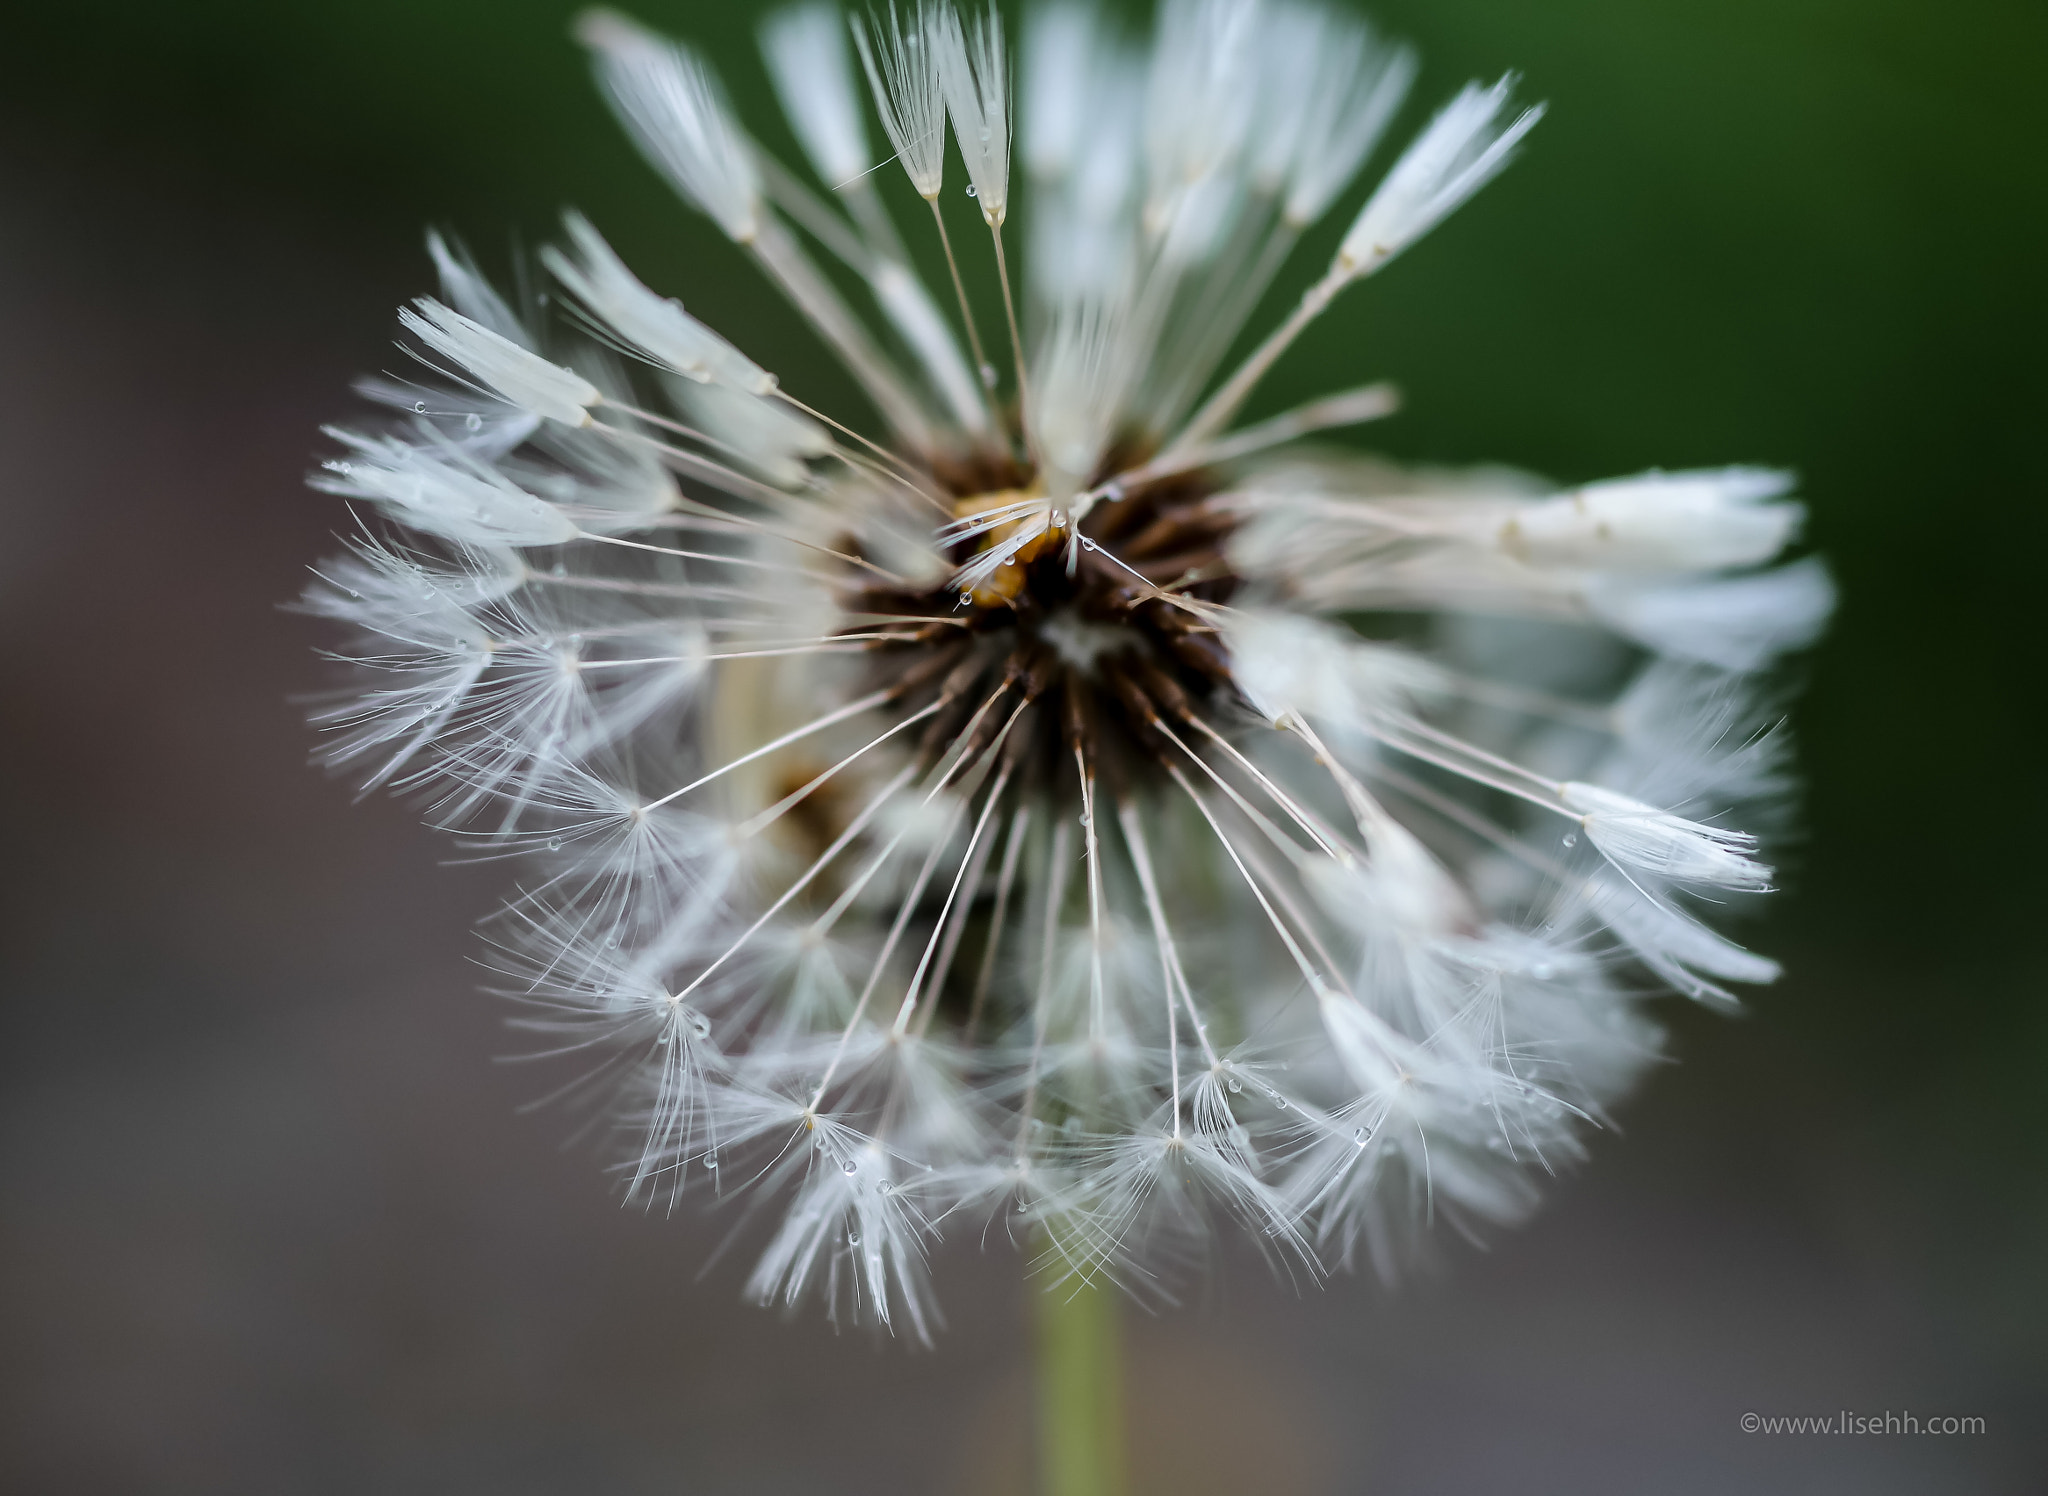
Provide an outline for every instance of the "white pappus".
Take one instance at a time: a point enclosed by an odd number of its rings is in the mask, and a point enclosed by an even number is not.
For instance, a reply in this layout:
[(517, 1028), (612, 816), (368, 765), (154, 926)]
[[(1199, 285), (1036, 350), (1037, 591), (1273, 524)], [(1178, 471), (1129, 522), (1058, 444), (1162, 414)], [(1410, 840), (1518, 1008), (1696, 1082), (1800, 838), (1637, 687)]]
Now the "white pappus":
[(1508, 164), (1542, 113), (1513, 103), (1514, 79), (1466, 86), (1355, 196), (1352, 226), (1286, 318), (1230, 361), (1264, 292), (1377, 152), (1417, 72), (1410, 50), (1311, 0), (1163, 0), (1149, 52), (1072, 2), (1027, 13), (1014, 45), (999, 13), (922, 0), (853, 18), (806, 0), (763, 27), (764, 56), (812, 178), (762, 149), (703, 56), (609, 12), (578, 24), (605, 92), (653, 166), (783, 290), (872, 404), (841, 419), (810, 408), (802, 371), (762, 369), (709, 303), (642, 282), (579, 215), (539, 257), (563, 317), (497, 293), (456, 246), (430, 239), (440, 290), (400, 312), (417, 374), (364, 386), (391, 414), (332, 432), (339, 449), (313, 481), (362, 511), (350, 553), (320, 569), (306, 606), (350, 632), (355, 685), (319, 712), (331, 762), (425, 799), (472, 848), (521, 863), (521, 887), (489, 934), (523, 1022), (576, 1067), (572, 1094), (621, 1121), (631, 1198), (751, 1192), (774, 1217), (750, 1290), (927, 1334), (939, 1321), (924, 1269), (935, 1240), (1001, 1225), (1049, 1269), (1160, 1293), (1228, 1220), (1300, 1275), (1363, 1258), (1391, 1273), (1438, 1217), (1463, 1230), (1515, 1220), (1660, 1052), (1647, 1002), (1670, 988), (1718, 1004), (1778, 970), (1708, 922), (1771, 884), (1758, 841), (1786, 800), (1785, 743), (1762, 672), (1818, 634), (1833, 594), (1818, 560), (1780, 561), (1802, 518), (1783, 474), (1747, 467), (1651, 473), (1564, 489), (1511, 470), (1412, 470), (1302, 440), (1388, 415), (1398, 400), (1378, 384), (1240, 425), (1259, 379), (1342, 291), (1382, 272)]

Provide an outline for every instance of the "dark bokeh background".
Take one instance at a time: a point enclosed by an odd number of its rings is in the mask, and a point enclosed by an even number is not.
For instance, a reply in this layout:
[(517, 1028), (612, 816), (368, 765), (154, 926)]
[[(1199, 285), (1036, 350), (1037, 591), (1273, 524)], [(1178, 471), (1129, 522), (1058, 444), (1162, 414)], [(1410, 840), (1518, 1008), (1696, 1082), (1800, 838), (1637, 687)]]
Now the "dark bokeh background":
[[(0, 11), (0, 517), (0, 1486), (20, 1492), (1018, 1491), (1025, 1444), (1023, 1293), (1014, 1254), (957, 1242), (938, 1263), (952, 1330), (932, 1354), (741, 1307), (734, 1263), (702, 1275), (724, 1223), (627, 1212), (559, 1115), (516, 1110), (541, 1090), (475, 985), (467, 924), (491, 905), (499, 873), (456, 868), (406, 809), (320, 778), (290, 696), (317, 682), (308, 626), (278, 611), (341, 518), (299, 482), (351, 375), (387, 364), (392, 307), (427, 284), (420, 225), (452, 224), (488, 252), (542, 234), (569, 201), (804, 393), (844, 403), (798, 326), (655, 181), (605, 119), (552, 0), (361, 0), (354, 5), (76, 0)], [(1522, 163), (1415, 254), (1331, 313), (1266, 391), (1275, 405), (1333, 380), (1398, 377), (1412, 401), (1382, 439), (1404, 457), (1511, 460), (1570, 478), (1742, 459), (1797, 466), (1847, 599), (1799, 714), (1813, 794), (1797, 886), (1759, 937), (1793, 972), (1734, 1024), (1674, 1007), (1678, 1057), (1532, 1226), (1393, 1294), (1351, 1279), (1300, 1294), (1239, 1263), (1199, 1302), (1133, 1329), (1143, 1492), (2022, 1492), (2048, 1489), (2048, 1020), (2043, 1020), (2042, 695), (2044, 186), (2038, 97), (2048, 16), (2033, 0), (1387, 0), (1377, 15), (1427, 49), (1412, 125), (1460, 80), (1515, 65), (1555, 108)], [(1741, 1413), (1982, 1415), (1989, 1432), (1958, 1438), (1744, 1436)], [(712, 43), (763, 135), (779, 141), (739, 10), (663, 1), (640, 14)]]

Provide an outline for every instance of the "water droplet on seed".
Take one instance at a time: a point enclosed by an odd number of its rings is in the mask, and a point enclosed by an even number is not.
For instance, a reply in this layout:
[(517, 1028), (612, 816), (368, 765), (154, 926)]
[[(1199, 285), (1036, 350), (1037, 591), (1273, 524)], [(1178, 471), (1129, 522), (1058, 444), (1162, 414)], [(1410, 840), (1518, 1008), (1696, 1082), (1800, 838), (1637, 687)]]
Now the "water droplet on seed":
[(715, 1151), (704, 1154), (703, 1166), (708, 1170), (716, 1170), (719, 1166), (719, 1159)]
[(858, 1246), (860, 1241), (860, 1235), (858, 1231), (850, 1228), (847, 1233), (847, 1242), (849, 1246)]
[(424, 414), (427, 408), (426, 403), (422, 400), (414, 403), (413, 409), (415, 413)]
[(471, 413), (465, 417), (465, 429), (473, 433), (481, 430), (483, 425), (483, 418), (478, 413)]
[(559, 837), (549, 838), (547, 845), (548, 850), (553, 851), (559, 851), (562, 847), (562, 841)]
[(1227, 1082), (1228, 1090), (1234, 1094), (1238, 1094), (1242, 1092), (1242, 1084), (1239, 1079), (1232, 1077)]
[(1578, 843), (1579, 837), (1577, 832), (1568, 832), (1563, 836), (1562, 841), (1563, 846), (1567, 848), (1575, 847)]
[(878, 1193), (885, 1196), (892, 1194), (894, 1190), (894, 1185), (890, 1182), (885, 1180), (878, 1185)]
[(1363, 1146), (1368, 1142), (1371, 1136), (1371, 1129), (1360, 1127), (1354, 1131), (1353, 1140), (1356, 1145)]
[(969, 184), (966, 189), (966, 195), (973, 198), (978, 196), (978, 190), (975, 185)]
[(849, 1176), (857, 1174), (859, 1166), (857, 1161), (849, 1158), (842, 1165), (842, 1171)]

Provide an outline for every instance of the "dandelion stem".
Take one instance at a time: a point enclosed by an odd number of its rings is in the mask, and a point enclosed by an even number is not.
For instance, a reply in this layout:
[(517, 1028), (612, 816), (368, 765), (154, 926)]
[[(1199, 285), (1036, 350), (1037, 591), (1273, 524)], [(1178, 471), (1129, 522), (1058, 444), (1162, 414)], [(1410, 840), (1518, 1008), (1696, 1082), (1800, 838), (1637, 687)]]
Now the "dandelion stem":
[(1042, 1496), (1124, 1496), (1129, 1490), (1125, 1458), (1119, 1306), (1113, 1286), (1070, 1279), (1038, 1294), (1036, 1331), (1039, 1465)]

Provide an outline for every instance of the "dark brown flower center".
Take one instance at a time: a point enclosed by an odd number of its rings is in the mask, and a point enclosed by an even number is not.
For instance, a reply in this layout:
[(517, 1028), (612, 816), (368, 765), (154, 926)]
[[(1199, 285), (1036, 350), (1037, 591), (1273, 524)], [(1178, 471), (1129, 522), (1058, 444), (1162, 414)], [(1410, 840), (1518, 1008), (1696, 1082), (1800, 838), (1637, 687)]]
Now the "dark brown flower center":
[[(1073, 757), (1078, 748), (1090, 772), (1118, 784), (1171, 751), (1164, 734), (1233, 687), (1229, 658), (1213, 627), (1190, 602), (1225, 602), (1237, 584), (1223, 550), (1235, 517), (1215, 501), (1213, 482), (1199, 473), (1156, 482), (1128, 495), (1096, 503), (1077, 527), (1062, 513), (982, 583), (964, 592), (951, 585), (921, 590), (866, 586), (846, 598), (847, 607), (891, 635), (875, 651), (876, 687), (891, 690), (891, 706), (907, 714), (937, 706), (920, 736), (920, 756), (932, 762), (965, 737), (967, 752), (981, 752), (1005, 732), (1003, 759), (1018, 776), (1066, 799), (1079, 792)], [(1012, 489), (968, 492), (955, 499), (956, 514), (964, 520), (1022, 497)], [(956, 543), (947, 559), (962, 566), (1014, 533), (1008, 524)]]

